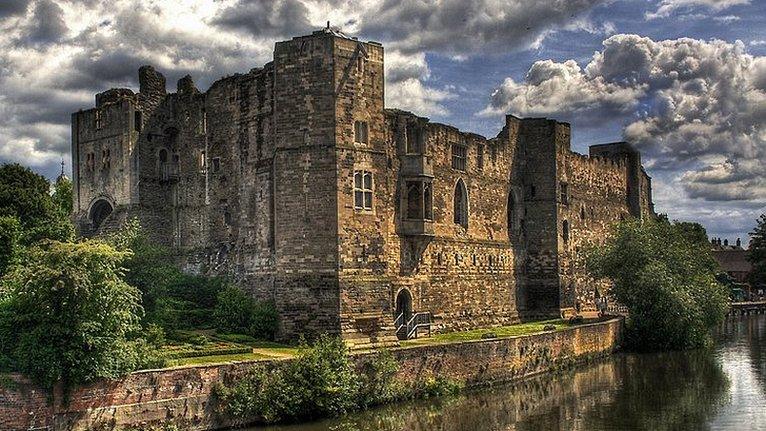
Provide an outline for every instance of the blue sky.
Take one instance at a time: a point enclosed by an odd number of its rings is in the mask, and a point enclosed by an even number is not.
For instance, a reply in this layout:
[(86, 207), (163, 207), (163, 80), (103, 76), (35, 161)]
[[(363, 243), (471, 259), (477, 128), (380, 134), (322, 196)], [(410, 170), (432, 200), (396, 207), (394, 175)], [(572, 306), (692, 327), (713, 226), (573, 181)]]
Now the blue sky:
[(589, 144), (627, 139), (640, 148), (654, 183), (656, 208), (674, 219), (701, 221), (712, 236), (744, 239), (758, 216), (766, 210), (766, 1), (759, 0), (367, 0), (148, 0), (139, 3), (131, 0), (4, 0), (0, 5), (0, 135), (0, 161), (20, 161), (52, 179), (57, 173), (61, 158), (69, 159), (69, 113), (92, 105), (94, 93), (113, 87), (136, 87), (137, 67), (150, 63), (167, 75), (170, 90), (177, 79), (189, 72), (202, 90), (224, 75), (246, 71), (270, 60), (274, 42), (322, 27), (327, 20), (350, 35), (381, 41), (386, 48), (387, 106), (401, 108), (487, 136), (497, 134), (505, 112), (523, 116), (545, 116), (571, 122), (574, 150), (585, 153)]

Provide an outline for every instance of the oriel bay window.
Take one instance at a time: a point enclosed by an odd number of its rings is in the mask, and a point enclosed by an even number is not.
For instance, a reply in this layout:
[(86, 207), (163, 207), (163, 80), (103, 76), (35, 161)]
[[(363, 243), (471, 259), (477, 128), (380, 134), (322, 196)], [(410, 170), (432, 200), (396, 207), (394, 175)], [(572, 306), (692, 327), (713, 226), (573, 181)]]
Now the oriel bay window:
[(354, 208), (358, 210), (372, 210), (373, 188), (372, 172), (360, 170), (354, 172)]
[(430, 180), (423, 179), (423, 180), (418, 179), (416, 180), (408, 180), (405, 182), (406, 186), (406, 219), (411, 220), (433, 220), (432, 185)]

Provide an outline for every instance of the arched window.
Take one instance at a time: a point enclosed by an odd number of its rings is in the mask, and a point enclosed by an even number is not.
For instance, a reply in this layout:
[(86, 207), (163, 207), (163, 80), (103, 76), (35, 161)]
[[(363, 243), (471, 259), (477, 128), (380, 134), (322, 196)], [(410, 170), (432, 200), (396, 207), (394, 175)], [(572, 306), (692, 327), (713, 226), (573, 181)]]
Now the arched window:
[(564, 243), (568, 243), (569, 242), (570, 232), (570, 228), (568, 220), (564, 220), (562, 224), (562, 236)]
[(107, 200), (103, 199), (98, 199), (91, 207), (89, 217), (94, 229), (98, 229), (106, 218), (110, 215), (113, 210), (112, 206)]
[(509, 191), (507, 205), (507, 226), (509, 237), (518, 230), (519, 227), (516, 218), (516, 210), (515, 199), (513, 193), (513, 191)]
[(467, 230), (468, 224), (468, 196), (466, 186), (461, 178), (457, 183), (455, 188), (453, 205), (454, 211), (454, 223), (460, 225)]

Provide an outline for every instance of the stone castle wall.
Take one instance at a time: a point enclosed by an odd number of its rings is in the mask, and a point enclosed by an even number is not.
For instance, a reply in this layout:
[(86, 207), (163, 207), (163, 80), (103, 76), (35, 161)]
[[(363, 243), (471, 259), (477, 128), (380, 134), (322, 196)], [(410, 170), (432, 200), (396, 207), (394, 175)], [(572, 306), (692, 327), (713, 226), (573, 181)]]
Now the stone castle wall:
[[(577, 261), (584, 247), (604, 239), (612, 223), (625, 216), (651, 216), (651, 183), (640, 163), (640, 156), (625, 143), (593, 146), (590, 159), (570, 151), (570, 125), (547, 119), (524, 119), (508, 116), (499, 135), (490, 139), (384, 106), (384, 48), (375, 42), (364, 43), (327, 29), (276, 44), (273, 63), (216, 81), (206, 92), (200, 92), (188, 76), (178, 81), (175, 93), (166, 93), (164, 77), (150, 67), (140, 68), (140, 92), (120, 88), (97, 95), (97, 108), (73, 114), (73, 156), (76, 216), (83, 235), (108, 231), (129, 217), (137, 217), (154, 239), (173, 248), (186, 272), (227, 276), (259, 300), (274, 300), (282, 316), (282, 336), (331, 332), (373, 343), (391, 336), (399, 297), (411, 297), (410, 312), (431, 312), (438, 330), (462, 329), (514, 322), (526, 318), (558, 315), (562, 307), (594, 308), (597, 284), (587, 279)], [(371, 207), (359, 206), (354, 175), (368, 174), (371, 182)], [(98, 227), (94, 209), (100, 198), (110, 203), (114, 212)], [(466, 220), (455, 223), (457, 189), (465, 192)], [(95, 154), (95, 166), (103, 166), (103, 149), (110, 149), (113, 162), (92, 173), (88, 154)], [(418, 219), (411, 218), (410, 201), (425, 200)], [(466, 153), (461, 167), (453, 164), (455, 147)], [(422, 194), (410, 196), (412, 183)]]

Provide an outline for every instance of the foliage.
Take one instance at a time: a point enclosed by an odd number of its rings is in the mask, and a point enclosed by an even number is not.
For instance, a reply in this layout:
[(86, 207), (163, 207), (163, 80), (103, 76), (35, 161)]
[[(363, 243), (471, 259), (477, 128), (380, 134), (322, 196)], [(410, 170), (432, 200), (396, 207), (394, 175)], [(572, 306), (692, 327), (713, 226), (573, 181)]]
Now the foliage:
[(320, 337), (312, 347), (303, 346), (295, 360), (257, 367), (230, 386), (218, 385), (215, 390), (218, 402), (218, 412), (243, 423), (258, 421), (269, 423), (315, 419), (325, 417), (337, 417), (356, 410), (411, 397), (431, 397), (455, 394), (464, 386), (455, 380), (438, 376), (432, 376), (407, 384), (396, 379), (398, 363), (389, 351), (381, 351), (363, 360), (357, 369), (349, 356), (348, 349), (340, 338), (333, 338), (325, 335)]
[(101, 242), (64, 243), (52, 241), (31, 247), (25, 255), (25, 264), (16, 266), (2, 280), (3, 299), (0, 305), (0, 356), (5, 356), (13, 368), (22, 372), (45, 387), (50, 388), (61, 381), (66, 388), (101, 378), (115, 378), (141, 366), (160, 365), (147, 341), (139, 337), (141, 311), (139, 291), (122, 281), (121, 263), (130, 255)]
[(65, 177), (57, 180), (54, 185), (54, 191), (51, 197), (55, 207), (66, 217), (69, 217), (73, 212), (73, 186), (72, 181)]
[(364, 362), (360, 368), (360, 403), (365, 407), (389, 403), (404, 398), (407, 394), (406, 388), (394, 378), (398, 370), (398, 364), (390, 352), (386, 350), (380, 351), (369, 360)]
[(14, 264), (18, 261), (21, 250), (21, 227), (17, 218), (13, 216), (0, 216), (0, 277), (6, 272), (6, 269)]
[(219, 292), (215, 309), (213, 316), (218, 329), (222, 331), (244, 333), (260, 339), (273, 340), (278, 326), (278, 312), (271, 302), (257, 302), (240, 289), (233, 286), (228, 286)]
[(752, 271), (750, 275), (750, 281), (752, 285), (766, 285), (766, 214), (762, 214), (757, 221), (757, 225), (750, 234), (751, 239), (749, 246), (749, 253), (748, 258), (752, 265)]
[(614, 233), (603, 246), (590, 250), (587, 257), (587, 267), (595, 277), (613, 279), (613, 293), (618, 301), (625, 305), (629, 311), (627, 339), (633, 348), (641, 350), (668, 350), (700, 347), (710, 342), (710, 329), (723, 320), (727, 309), (728, 295), (726, 288), (717, 282), (715, 277), (718, 266), (712, 256), (707, 240), (700, 241), (689, 235), (688, 226), (662, 221), (640, 221), (632, 220), (617, 224)]
[(133, 253), (125, 263), (126, 272), (125, 281), (140, 290), (145, 311), (144, 324), (152, 323), (160, 325), (167, 331), (171, 332), (177, 329), (206, 328), (212, 327), (214, 323), (212, 317), (218, 293), (227, 285), (224, 279), (185, 274), (177, 268), (169, 249), (154, 243), (143, 232), (137, 220), (128, 220), (124, 227), (108, 239), (118, 250), (129, 250)]
[(258, 418), (267, 423), (339, 416), (359, 408), (359, 380), (348, 355), (348, 350), (341, 339), (322, 335), (312, 347), (303, 349), (295, 360), (272, 369), (259, 367), (230, 387), (219, 386), (216, 391), (225, 414), (243, 420)]
[(50, 184), (45, 178), (18, 164), (5, 164), (0, 167), (0, 216), (9, 216), (17, 218), (21, 226), (21, 245), (29, 245), (42, 239), (50, 239), (62, 241), (72, 240), (74, 233), (74, 228), (66, 215), (58, 209), (50, 195)]

